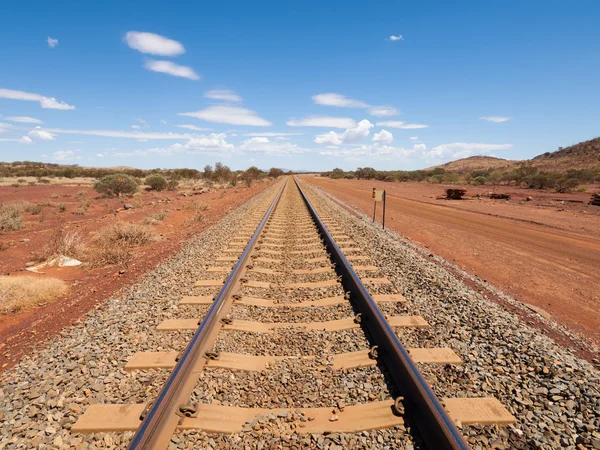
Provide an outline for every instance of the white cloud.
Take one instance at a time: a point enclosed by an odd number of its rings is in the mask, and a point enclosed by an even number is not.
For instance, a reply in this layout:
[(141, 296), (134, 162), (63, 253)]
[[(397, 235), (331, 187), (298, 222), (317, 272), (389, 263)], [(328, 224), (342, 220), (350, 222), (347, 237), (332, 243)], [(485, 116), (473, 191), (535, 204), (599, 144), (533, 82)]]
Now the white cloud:
[(221, 156), (227, 156), (234, 152), (235, 148), (233, 144), (226, 142), (227, 135), (223, 133), (219, 134), (215, 133), (209, 135), (203, 135), (195, 136), (190, 139), (184, 144), (177, 143), (165, 148), (155, 148), (140, 150), (136, 150), (128, 152), (114, 152), (110, 154), (113, 156), (122, 157), (155, 155), (164, 156), (170, 156), (176, 154), (215, 154)]
[(193, 69), (189, 67), (176, 64), (170, 61), (162, 60), (149, 60), (145, 62), (144, 67), (148, 70), (161, 73), (165, 73), (173, 76), (186, 78), (192, 80), (198, 80), (201, 78)]
[(41, 120), (30, 117), (24, 116), (10, 116), (12, 117), (7, 117), (3, 120), (20, 123), (27, 123), (40, 124), (44, 123)]
[(379, 133), (375, 133), (372, 138), (373, 142), (384, 144), (388, 144), (392, 142), (393, 141), (393, 137), (392, 133), (382, 129)]
[(440, 160), (450, 158), (462, 158), (478, 154), (485, 154), (494, 151), (512, 148), (512, 144), (495, 144), (473, 143), (451, 143), (437, 146), (428, 151), (423, 154), (427, 159)]
[(384, 117), (397, 115), (399, 112), (395, 107), (387, 106), (374, 106), (369, 108), (369, 113), (374, 116), (379, 117)]
[(32, 139), (27, 136), (24, 136), (20, 138), (0, 138), (0, 142), (15, 142), (23, 144), (30, 144), (33, 142)]
[(31, 130), (28, 134), (30, 138), (40, 140), (55, 140), (55, 134), (49, 132), (41, 129), (42, 128), (38, 126), (33, 130)]
[(333, 149), (320, 151), (321, 155), (339, 158), (343, 158), (347, 160), (360, 160), (360, 161), (376, 159), (382, 160), (405, 159), (415, 154), (416, 152), (414, 148), (393, 147), (374, 143), (376, 144), (363, 145), (359, 147), (347, 149)]
[(314, 142), (318, 144), (326, 144), (337, 145), (345, 143), (354, 143), (359, 141), (370, 134), (370, 129), (374, 126), (372, 123), (365, 119), (354, 126), (347, 129), (341, 133), (337, 133), (333, 131), (320, 135), (316, 135)]
[(138, 125), (132, 125), (131, 128), (136, 129), (140, 129), (140, 126)]
[(511, 118), (510, 117), (498, 116), (483, 116), (485, 117), (480, 117), (479, 119), (491, 122), (500, 123), (505, 122), (511, 120)]
[(379, 117), (398, 115), (398, 111), (395, 107), (389, 106), (374, 106), (359, 100), (349, 98), (341, 94), (335, 93), (324, 93), (315, 95), (312, 98), (315, 104), (338, 107), (355, 108), (369, 109), (369, 114)]
[(55, 128), (56, 129), (46, 129), (47, 132), (62, 134), (70, 134), (87, 135), (107, 137), (118, 138), (149, 139), (164, 139), (168, 140), (183, 139), (190, 139), (194, 135), (186, 134), (169, 133), (147, 132), (130, 131), (108, 130), (75, 130)]
[(65, 151), (56, 151), (52, 154), (52, 158), (53, 160), (62, 161), (66, 161), (74, 159), (80, 159), (79, 157), (75, 157), (75, 151), (69, 150)]
[(55, 48), (59, 43), (58, 39), (54, 39), (50, 37), (47, 38), (47, 43), (50, 48)]
[(130, 48), (134, 49), (146, 54), (150, 54), (162, 56), (176, 56), (185, 53), (185, 49), (182, 44), (176, 41), (154, 33), (130, 31), (126, 33), (124, 40)]
[(0, 134), (8, 132), (13, 126), (14, 125), (4, 123), (0, 123)]
[(247, 136), (251, 136), (249, 137), (257, 136), (272, 137), (276, 137), (295, 136), (302, 135), (302, 133), (295, 133), (275, 132), (254, 132), (250, 133), (246, 133), (242, 135)]
[(200, 111), (185, 113), (180, 113), (177, 115), (184, 116), (193, 117), (198, 119), (216, 123), (223, 123), (236, 125), (259, 126), (270, 126), (272, 123), (262, 118), (254, 111), (242, 107), (232, 106), (226, 106), (221, 105), (217, 106), (211, 106)]
[(381, 122), (377, 122), (376, 125), (379, 126), (384, 126), (393, 128), (406, 129), (417, 129), (428, 128), (429, 126), (430, 125), (420, 124), (408, 124), (404, 122), (400, 121), (383, 121)]
[(167, 124), (167, 121), (163, 119), (164, 120), (160, 120), (161, 123), (163, 124)]
[(302, 148), (293, 143), (287, 142), (275, 142), (271, 141), (266, 137), (254, 137), (245, 141), (240, 145), (240, 150), (245, 153), (259, 153), (271, 155), (285, 155), (309, 152), (311, 150)]
[(341, 107), (358, 108), (367, 108), (370, 106), (366, 103), (358, 100), (351, 99), (340, 94), (334, 93), (325, 93), (312, 96), (314, 103), (321, 105)]
[(392, 35), (387, 39), (390, 41), (399, 41), (404, 40), (403, 36), (401, 35)]
[(193, 130), (198, 131), (205, 131), (212, 130), (209, 128), (204, 128), (198, 127), (194, 125), (188, 124), (182, 124), (180, 125), (176, 125), (176, 126), (181, 128)]
[(419, 138), (416, 136), (412, 136), (408, 138), (410, 139), (409, 140), (413, 141), (417, 141)]
[(42, 108), (49, 109), (69, 110), (73, 110), (76, 108), (63, 102), (58, 102), (55, 98), (49, 97), (45, 97), (38, 94), (21, 91), (17, 91), (8, 89), (0, 89), (0, 98), (28, 101), (39, 101)]
[(220, 100), (237, 103), (242, 102), (242, 97), (235, 92), (231, 90), (225, 90), (227, 89), (220, 90), (216, 89), (214, 90), (210, 90), (204, 93), (204, 97), (216, 100)]
[(323, 116), (309, 116), (299, 120), (293, 119), (286, 122), (286, 125), (291, 126), (323, 127), (334, 128), (350, 128), (355, 126), (356, 124), (354, 120), (350, 118), (337, 117)]

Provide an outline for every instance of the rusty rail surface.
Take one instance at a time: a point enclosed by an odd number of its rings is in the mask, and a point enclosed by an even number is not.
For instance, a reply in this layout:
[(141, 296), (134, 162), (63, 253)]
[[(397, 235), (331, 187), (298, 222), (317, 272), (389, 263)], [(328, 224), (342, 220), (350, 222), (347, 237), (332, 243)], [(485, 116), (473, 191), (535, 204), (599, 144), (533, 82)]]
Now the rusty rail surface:
[(396, 386), (405, 398), (404, 403), (428, 448), (439, 450), (446, 449), (466, 449), (470, 448), (419, 370), (368, 292), (330, 233), (301, 187), (298, 181), (293, 178), (323, 238), (334, 263), (336, 270), (341, 277), (344, 288), (351, 293), (351, 298), (363, 316), (361, 322), (367, 328), (378, 348), (378, 358), (387, 368)]
[(184, 351), (152, 406), (148, 411), (129, 444), (128, 449), (166, 449), (182, 416), (192, 411), (193, 407), (187, 404), (191, 393), (205, 364), (204, 354), (212, 349), (213, 341), (221, 326), (220, 322), (222, 313), (231, 302), (232, 294), (239, 284), (249, 257), (266, 223), (277, 206), (287, 182), (286, 179), (233, 269), (213, 303), (206, 316), (199, 326), (192, 339)]

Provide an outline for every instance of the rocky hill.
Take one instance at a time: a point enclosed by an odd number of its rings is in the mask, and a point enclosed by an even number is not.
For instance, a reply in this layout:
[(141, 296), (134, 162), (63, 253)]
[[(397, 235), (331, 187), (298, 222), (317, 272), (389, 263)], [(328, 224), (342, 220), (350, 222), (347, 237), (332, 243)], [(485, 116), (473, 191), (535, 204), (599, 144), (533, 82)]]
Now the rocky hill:
[(509, 170), (525, 163), (545, 171), (555, 171), (562, 172), (571, 169), (600, 169), (600, 137), (591, 140), (582, 142), (566, 148), (559, 148), (557, 151), (544, 153), (535, 157), (530, 160), (509, 160), (487, 156), (472, 156), (429, 168), (433, 169), (438, 167), (450, 172), (469, 172), (477, 170), (487, 170), (491, 168), (497, 170)]

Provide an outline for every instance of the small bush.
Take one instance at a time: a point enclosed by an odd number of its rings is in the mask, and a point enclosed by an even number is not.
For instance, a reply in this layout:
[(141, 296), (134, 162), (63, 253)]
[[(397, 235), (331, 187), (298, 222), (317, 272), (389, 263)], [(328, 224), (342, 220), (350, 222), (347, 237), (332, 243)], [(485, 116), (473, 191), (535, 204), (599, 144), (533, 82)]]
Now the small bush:
[(24, 179), (21, 178), (17, 180), (17, 183), (22, 184), (24, 184), (28, 182), (26, 181), (28, 180)]
[(37, 204), (39, 205), (35, 205), (29, 208), (28, 211), (29, 212), (33, 215), (37, 215), (41, 213), (43, 209), (42, 206), (43, 205)]
[(83, 190), (76, 192), (75, 198), (79, 200), (83, 200), (83, 199), (87, 198), (87, 191)]
[(61, 223), (51, 237), (49, 241), (44, 248), (40, 258), (42, 260), (48, 260), (60, 256), (65, 256), (78, 259), (82, 257), (84, 250), (84, 244), (81, 235), (76, 231), (66, 231)]
[(40, 184), (49, 184), (52, 182), (49, 179), (45, 178), (42, 178), (38, 179), (38, 181)]
[(156, 174), (152, 174), (145, 178), (144, 183), (149, 186), (150, 190), (158, 191), (162, 191), (166, 189), (168, 185), (167, 179), (163, 176), (155, 173)]
[(12, 231), (20, 229), (24, 226), (24, 221), (22, 215), (24, 209), (22, 205), (18, 203), (12, 204), (6, 204), (0, 205), (0, 231)]
[(473, 178), (470, 183), (473, 185), (481, 185), (485, 184), (486, 179), (482, 176), (478, 176), (474, 178)]
[(106, 196), (115, 196), (119, 197), (124, 194), (132, 194), (138, 191), (138, 181), (133, 177), (126, 174), (113, 174), (104, 177), (95, 183), (94, 188), (97, 192)]
[(178, 189), (179, 185), (179, 181), (174, 179), (170, 179), (168, 183), (167, 188), (169, 191), (175, 191)]
[(14, 313), (29, 308), (47, 303), (56, 299), (67, 292), (67, 286), (65, 282), (61, 280), (53, 278), (41, 278), (30, 276), (0, 276), (0, 314), (7, 314)]
[(97, 233), (94, 239), (95, 248), (88, 252), (88, 257), (92, 267), (101, 267), (113, 265), (127, 266), (133, 258), (132, 248), (144, 245), (154, 241), (156, 237), (155, 231), (144, 225), (126, 222), (117, 222), (101, 230)]
[(166, 212), (162, 212), (158, 213), (150, 214), (144, 219), (144, 224), (155, 225), (162, 221), (166, 216)]
[(65, 212), (67, 208), (65, 203), (60, 203), (58, 206), (59, 212)]
[(52, 193), (50, 197), (54, 199), (57, 198), (58, 198), (61, 196), (57, 193)]

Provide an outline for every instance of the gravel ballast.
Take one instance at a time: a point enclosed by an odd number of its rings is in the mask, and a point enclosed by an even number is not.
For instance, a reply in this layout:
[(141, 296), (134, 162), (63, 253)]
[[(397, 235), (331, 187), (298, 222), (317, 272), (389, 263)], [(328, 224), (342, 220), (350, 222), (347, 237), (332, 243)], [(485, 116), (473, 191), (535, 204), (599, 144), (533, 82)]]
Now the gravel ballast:
[[(380, 308), (387, 314), (422, 315), (430, 325), (427, 329), (397, 329), (398, 338), (408, 347), (450, 347), (464, 360), (462, 366), (419, 365), (438, 396), (460, 397), (495, 396), (517, 419), (515, 426), (466, 426), (461, 429), (473, 448), (542, 448), (600, 448), (600, 374), (592, 365), (576, 357), (472, 289), (415, 250), (411, 242), (381, 230), (347, 212), (320, 191), (302, 183), (318, 210), (332, 217), (370, 260), (360, 264), (377, 266), (379, 270), (367, 276), (388, 277), (393, 286), (372, 286), (371, 294), (400, 292), (409, 300), (403, 304), (381, 303)], [(208, 305), (177, 305), (182, 296), (214, 294), (217, 289), (193, 287), (197, 279), (218, 278), (222, 275), (206, 272), (250, 212), (265, 208), (277, 189), (273, 186), (191, 241), (182, 250), (135, 285), (116, 296), (0, 377), (0, 449), (33, 448), (124, 448), (133, 433), (71, 434), (70, 427), (91, 403), (137, 403), (151, 400), (161, 388), (169, 371), (123, 371), (124, 365), (134, 352), (183, 350), (193, 332), (159, 333), (154, 328), (165, 318), (204, 317)], [(280, 329), (269, 335), (234, 331), (220, 332), (215, 350), (261, 355), (314, 356), (311, 360), (290, 359), (271, 364), (264, 372), (234, 372), (223, 369), (206, 369), (192, 397), (197, 401), (246, 406), (282, 407), (331, 406), (342, 400), (349, 404), (388, 398), (394, 394), (379, 366), (343, 371), (324, 369), (332, 354), (370, 348), (369, 340), (360, 328), (330, 333), (299, 329)], [(171, 448), (269, 448), (276, 447), (340, 449), (345, 448), (422, 448), (410, 422), (395, 428), (350, 434), (308, 435), (294, 432), (294, 425), (301, 417), (296, 412), (287, 417), (264, 417), (240, 434), (217, 435), (196, 431), (177, 432), (173, 438)], [(234, 305), (230, 314), (237, 319), (296, 322), (339, 319), (353, 315), (351, 306), (297, 308), (274, 308)], [(308, 299), (303, 291), (284, 287), (285, 283), (330, 279), (323, 275), (271, 277), (253, 273), (248, 279), (259, 281), (278, 281), (268, 290), (243, 287), (243, 295), (293, 303)], [(314, 299), (344, 294), (337, 287), (319, 289)], [(281, 264), (261, 264), (280, 271)]]

